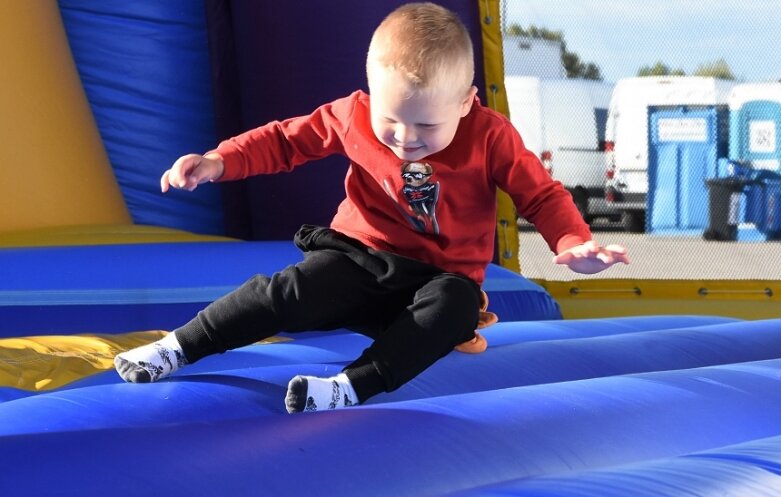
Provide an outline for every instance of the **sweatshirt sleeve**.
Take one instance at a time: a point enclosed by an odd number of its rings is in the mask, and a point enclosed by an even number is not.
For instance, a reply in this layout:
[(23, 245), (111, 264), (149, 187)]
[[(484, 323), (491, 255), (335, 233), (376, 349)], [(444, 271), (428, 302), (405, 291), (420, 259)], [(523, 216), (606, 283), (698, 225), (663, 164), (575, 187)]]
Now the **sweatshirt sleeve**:
[(493, 179), (499, 187), (510, 195), (519, 214), (534, 225), (553, 252), (557, 253), (592, 239), (590, 230), (577, 209), (569, 193), (560, 182), (553, 180), (536, 156), (525, 147), (521, 137), (509, 121), (504, 120), (497, 133), (493, 159), (489, 162), (492, 166)]
[(290, 171), (298, 165), (338, 153), (344, 153), (343, 140), (349, 126), (357, 98), (357, 92), (350, 96), (321, 106), (309, 115), (290, 118), (282, 121), (273, 121), (224, 141), (214, 151), (222, 156), (225, 168), (222, 176), (219, 181), (239, 180), (256, 175)]

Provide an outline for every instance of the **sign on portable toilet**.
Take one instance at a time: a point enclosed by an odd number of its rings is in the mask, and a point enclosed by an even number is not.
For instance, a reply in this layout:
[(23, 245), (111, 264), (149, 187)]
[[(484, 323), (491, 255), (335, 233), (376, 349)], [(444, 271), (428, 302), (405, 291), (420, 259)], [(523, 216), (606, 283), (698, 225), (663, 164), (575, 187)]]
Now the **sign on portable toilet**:
[(744, 225), (737, 239), (777, 239), (781, 237), (781, 135), (781, 82), (742, 84), (734, 87), (729, 97), (730, 117), (730, 130), (729, 155), (731, 161), (741, 164), (744, 174), (750, 175), (755, 181), (747, 188)]
[(707, 179), (717, 176), (718, 159), (727, 155), (728, 123), (726, 106), (662, 106), (649, 108), (648, 169), (649, 190), (646, 221), (648, 233), (669, 233), (697, 236), (707, 227), (709, 218)]

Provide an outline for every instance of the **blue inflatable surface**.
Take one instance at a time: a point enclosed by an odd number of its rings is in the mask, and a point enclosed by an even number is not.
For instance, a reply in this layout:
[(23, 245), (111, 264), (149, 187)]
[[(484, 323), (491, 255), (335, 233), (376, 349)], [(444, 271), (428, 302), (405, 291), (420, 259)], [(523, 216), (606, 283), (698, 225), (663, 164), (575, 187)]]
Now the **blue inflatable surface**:
[[(522, 489), (522, 495), (558, 495), (560, 480), (567, 481), (572, 495), (626, 495), (623, 483), (641, 480), (643, 473), (667, 467), (674, 474), (678, 465), (711, 478), (731, 478), (749, 464), (736, 458), (739, 467), (723, 474), (730, 461), (715, 465), (707, 456), (680, 457), (774, 437), (780, 432), (781, 361), (773, 360), (617, 375), (616, 364), (660, 344), (670, 339), (648, 340), (656, 331), (631, 334), (563, 341), (564, 348), (590, 345), (572, 368), (584, 371), (563, 382), (501, 369), (500, 345), (477, 357), (453, 354), (400, 390), (352, 410), (293, 416), (283, 413), (281, 402), (285, 383), (293, 371), (313, 373), (339, 370), (336, 363), (184, 372), (171, 380), (152, 385), (131, 385), (112, 382), (6, 402), (0, 411), (3, 427), (0, 461), (15, 469), (0, 481), (3, 496), (23, 488), (23, 495), (78, 495), (131, 494), (153, 485), (155, 492), (197, 495), (448, 495), (452, 492), (477, 495), (507, 495), (503, 488)], [(680, 338), (659, 352), (680, 348), (679, 366), (711, 356), (715, 344), (739, 344), (744, 334), (728, 324), (692, 328), (672, 333)], [(544, 358), (550, 359), (561, 345), (552, 340), (535, 344)], [(655, 495), (711, 495), (712, 483), (700, 493), (667, 491)], [(494, 388), (493, 379), (505, 373), (503, 388)], [(604, 354), (589, 361), (589, 353), (597, 350)], [(488, 363), (493, 371), (472, 367)], [(756, 342), (757, 353), (769, 340)], [(307, 467), (308, 478), (297, 477)]]
[[(287, 415), (283, 402), (287, 381), (296, 374), (325, 375), (338, 372), (368, 345), (368, 338), (346, 331), (298, 334), (276, 343), (257, 344), (204, 359), (157, 384), (126, 384), (111, 370), (42, 393), (5, 386), (0, 392), (0, 464), (10, 469), (0, 479), (0, 495), (55, 496), (118, 494), (269, 496), (292, 495), (384, 496), (509, 495), (677, 496), (742, 495), (772, 495), (781, 491), (778, 476), (781, 441), (781, 320), (746, 321), (710, 316), (653, 316), (563, 321), (555, 301), (542, 288), (511, 272), (492, 266), (485, 286), (493, 309), (503, 320), (484, 331), (490, 348), (480, 356), (452, 353), (398, 390), (343, 411)], [(190, 318), (188, 312), (219, 296), (258, 272), (273, 272), (301, 258), (289, 241), (161, 244), (0, 250), (0, 311), (4, 336), (84, 332), (86, 327), (119, 333)]]

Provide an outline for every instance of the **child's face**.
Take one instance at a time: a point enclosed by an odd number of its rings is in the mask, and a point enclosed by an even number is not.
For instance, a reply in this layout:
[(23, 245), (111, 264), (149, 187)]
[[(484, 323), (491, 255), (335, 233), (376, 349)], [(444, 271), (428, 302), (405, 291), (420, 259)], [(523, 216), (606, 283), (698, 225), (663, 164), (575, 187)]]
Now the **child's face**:
[(396, 73), (376, 66), (370, 71), (369, 78), (372, 129), (378, 140), (391, 149), (398, 158), (405, 161), (417, 161), (445, 149), (452, 141), (461, 118), (469, 113), (477, 88), (472, 87), (465, 98), (462, 92), (455, 93), (451, 88), (428, 88), (421, 91), (414, 91), (409, 83)]

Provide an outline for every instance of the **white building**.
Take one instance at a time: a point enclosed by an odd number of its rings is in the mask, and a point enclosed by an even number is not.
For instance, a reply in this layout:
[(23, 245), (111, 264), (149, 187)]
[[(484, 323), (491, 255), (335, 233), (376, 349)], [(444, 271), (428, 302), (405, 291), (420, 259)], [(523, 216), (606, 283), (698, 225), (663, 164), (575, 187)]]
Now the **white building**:
[(534, 76), (544, 79), (566, 78), (566, 72), (561, 59), (562, 51), (562, 44), (558, 41), (548, 40), (519, 36), (504, 35), (503, 40), (504, 71), (506, 76)]

